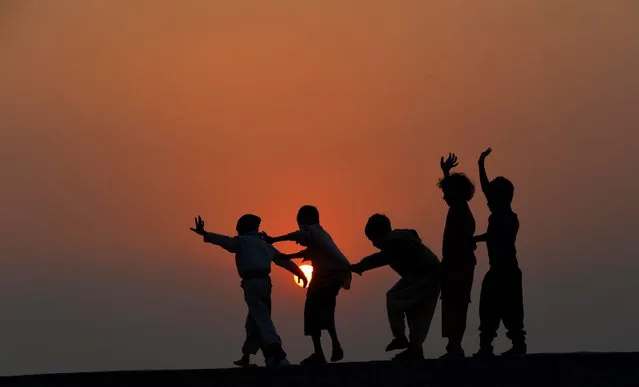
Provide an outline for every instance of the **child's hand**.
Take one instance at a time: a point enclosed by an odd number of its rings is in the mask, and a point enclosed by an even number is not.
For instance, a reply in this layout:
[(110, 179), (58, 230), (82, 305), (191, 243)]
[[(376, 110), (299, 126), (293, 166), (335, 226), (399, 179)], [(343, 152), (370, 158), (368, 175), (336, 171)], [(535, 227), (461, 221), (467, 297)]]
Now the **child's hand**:
[(363, 272), (363, 271), (360, 270), (356, 264), (350, 266), (350, 271), (357, 274), (361, 276)]
[(447, 177), (450, 172), (450, 170), (458, 165), (457, 158), (457, 156), (453, 153), (449, 153), (448, 157), (445, 161), (443, 156), (442, 158), (441, 156), (440, 162), (440, 166), (442, 170)]
[[(487, 238), (487, 234), (480, 234), (482, 235), (477, 235), (473, 236), (473, 242), (475, 243), (475, 247), (478, 242), (486, 242)], [(476, 250), (476, 247), (475, 248)]]
[(266, 232), (261, 232), (257, 235), (266, 242), (270, 244), (273, 244), (273, 238), (269, 236)]
[(302, 276), (297, 278), (298, 282), (298, 283), (302, 283), (304, 285), (301, 287), (306, 288), (308, 284), (308, 280), (306, 276), (304, 275)]
[(493, 149), (489, 147), (489, 148), (482, 152), (479, 159), (479, 163), (484, 163), (485, 160), (487, 156), (491, 154), (492, 150)]
[(204, 229), (204, 223), (203, 219), (199, 216), (195, 218), (195, 228), (190, 228), (190, 230), (200, 235), (204, 235), (206, 233)]

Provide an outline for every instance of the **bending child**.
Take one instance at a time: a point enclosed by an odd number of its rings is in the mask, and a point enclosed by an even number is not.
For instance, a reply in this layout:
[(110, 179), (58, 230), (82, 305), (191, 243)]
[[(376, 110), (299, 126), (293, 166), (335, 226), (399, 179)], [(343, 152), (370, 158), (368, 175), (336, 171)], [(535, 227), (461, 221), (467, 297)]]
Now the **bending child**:
[(483, 280), (480, 299), (480, 349), (475, 356), (493, 356), (493, 344), (501, 320), (507, 330), (507, 337), (513, 342), (513, 347), (503, 355), (518, 355), (527, 353), (524, 326), (524, 315), (522, 281), (522, 274), (518, 264), (516, 246), (515, 246), (519, 225), (518, 217), (511, 207), (514, 194), (514, 186), (509, 180), (501, 176), (489, 181), (485, 168), (485, 159), (493, 150), (489, 147), (478, 159), (481, 186), (487, 200), (490, 214), (486, 233), (475, 237), (477, 242), (486, 242), (488, 252), (490, 268)]
[(448, 159), (441, 158), (440, 165), (444, 176), (438, 184), (444, 194), (443, 198), (449, 207), (443, 236), (441, 289), (442, 309), (442, 336), (448, 338), (447, 353), (441, 358), (457, 358), (465, 356), (462, 343), (466, 327), (467, 314), (470, 301), (476, 260), (475, 254), (476, 244), (473, 239), (476, 227), (474, 218), (468, 202), (473, 198), (475, 190), (474, 185), (467, 176), (461, 173), (450, 173), (451, 169), (457, 166), (457, 158), (455, 154), (449, 154)]
[(284, 255), (290, 259), (301, 258), (305, 261), (311, 261), (313, 268), (313, 275), (308, 288), (304, 309), (304, 334), (311, 337), (314, 347), (314, 352), (299, 364), (306, 365), (327, 363), (321, 343), (321, 335), (322, 329), (328, 331), (332, 342), (331, 362), (343, 360), (344, 354), (336, 329), (335, 320), (336, 298), (341, 289), (349, 290), (351, 281), (350, 263), (337, 246), (329, 234), (320, 224), (319, 212), (315, 206), (305, 205), (300, 208), (297, 215), (298, 230), (280, 237), (271, 237), (264, 233), (263, 237), (267, 242), (272, 243), (283, 241), (293, 241), (307, 248), (297, 253)]
[[(369, 218), (365, 228), (365, 234), (375, 247), (381, 251), (362, 259), (359, 263), (350, 266), (352, 271), (361, 275), (365, 271), (388, 265), (402, 277), (387, 293), (387, 312), (393, 339), (386, 347), (386, 351), (405, 349), (392, 360), (416, 360), (423, 359), (423, 345), (429, 329), (439, 296), (439, 270), (440, 262), (434, 253), (423, 244), (417, 232), (411, 229), (399, 229), (393, 230), (389, 218), (381, 214), (375, 214)], [(407, 340), (405, 332), (405, 319), (408, 323), (409, 335)]]
[[(244, 292), (245, 301), (248, 307), (248, 314), (246, 326), (247, 338), (243, 350), (245, 354), (257, 353), (257, 347), (261, 348), (267, 367), (277, 367), (289, 365), (286, 354), (282, 348), (281, 341), (271, 318), (271, 281), (270, 277), (271, 261), (287, 269), (300, 278), (305, 278), (303, 272), (295, 265), (281, 258), (279, 252), (260, 238), (258, 234), (261, 220), (257, 215), (247, 214), (239, 218), (236, 227), (238, 235), (234, 237), (208, 232), (204, 228), (204, 221), (198, 216), (195, 220), (195, 226), (192, 231), (203, 237), (204, 242), (217, 245), (230, 252), (235, 254), (236, 267), (241, 278), (241, 286)], [(238, 365), (249, 366), (248, 357), (245, 361)]]

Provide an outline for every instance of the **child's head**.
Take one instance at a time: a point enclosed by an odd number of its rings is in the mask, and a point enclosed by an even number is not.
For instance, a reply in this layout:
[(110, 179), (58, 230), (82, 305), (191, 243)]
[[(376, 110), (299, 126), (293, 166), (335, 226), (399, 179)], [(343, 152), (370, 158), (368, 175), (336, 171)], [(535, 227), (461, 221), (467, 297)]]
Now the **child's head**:
[(386, 215), (380, 214), (373, 214), (369, 219), (365, 227), (365, 234), (375, 247), (380, 248), (381, 244), (383, 240), (392, 230), (392, 226), (390, 220)]
[(254, 232), (258, 232), (261, 222), (261, 218), (253, 214), (245, 214), (240, 217), (237, 222), (236, 229), (238, 235), (243, 235)]
[(491, 210), (498, 207), (506, 207), (511, 205), (514, 195), (514, 186), (511, 181), (504, 177), (500, 176), (501, 177), (497, 177), (491, 181), (489, 186), (490, 192), (490, 198), (489, 205)]
[(470, 201), (473, 197), (475, 192), (475, 187), (472, 181), (467, 176), (462, 173), (454, 173), (438, 181), (438, 187), (443, 190), (444, 199), (449, 206), (455, 203), (466, 202)]
[(318, 209), (316, 207), (309, 205), (303, 205), (298, 211), (297, 218), (297, 222), (299, 227), (312, 225), (317, 224), (320, 222)]

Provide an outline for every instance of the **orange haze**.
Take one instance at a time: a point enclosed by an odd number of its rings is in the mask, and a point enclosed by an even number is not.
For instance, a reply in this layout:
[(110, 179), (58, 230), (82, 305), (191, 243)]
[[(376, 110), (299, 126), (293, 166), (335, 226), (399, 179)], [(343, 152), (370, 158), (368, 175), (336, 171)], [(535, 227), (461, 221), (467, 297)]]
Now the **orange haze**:
[[(0, 5), (0, 291), (0, 374), (128, 369), (227, 367), (240, 353), (246, 312), (231, 254), (207, 245), (188, 231), (194, 215), (203, 215), (210, 230), (232, 234), (237, 217), (246, 212), (258, 213), (270, 235), (294, 230), (297, 207), (307, 203), (319, 206), (323, 223), (352, 262), (374, 251), (362, 233), (366, 218), (376, 211), (387, 213), (396, 226), (413, 228), (439, 254), (446, 207), (437, 188), (440, 155), (454, 151), (460, 156), (460, 169), (477, 181), (476, 159), (482, 149), (493, 146), (488, 173), (510, 176), (516, 186), (515, 208), (522, 222), (518, 244), (525, 285), (526, 321), (532, 351), (637, 350), (639, 317), (635, 296), (639, 291), (636, 232), (639, 228), (639, 184), (636, 177), (639, 110), (639, 3), (635, 0), (325, 1), (5, 0)], [(354, 277), (352, 288), (338, 297), (338, 326), (349, 361), (388, 358), (383, 349), (390, 337), (386, 319), (384, 294), (397, 278), (389, 268)], [(311, 353), (311, 341), (301, 335), (304, 294), (284, 271), (274, 267), (274, 319), (293, 362)], [(465, 345), (469, 352), (476, 350), (478, 291), (488, 261), (481, 245)], [(438, 310), (425, 346), (427, 357), (443, 353)], [(478, 194), (471, 204), (481, 232), (486, 226), (486, 201)], [(508, 344), (500, 338), (499, 351)]]

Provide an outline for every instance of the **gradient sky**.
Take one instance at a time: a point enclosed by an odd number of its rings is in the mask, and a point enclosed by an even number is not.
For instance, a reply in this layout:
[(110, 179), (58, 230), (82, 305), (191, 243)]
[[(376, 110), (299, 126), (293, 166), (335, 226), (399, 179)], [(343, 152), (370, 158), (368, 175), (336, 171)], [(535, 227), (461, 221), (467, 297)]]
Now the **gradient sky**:
[[(530, 352), (638, 350), (639, 344), (638, 273), (639, 183), (637, 176), (639, 130), (639, 3), (635, 0), (486, 0), (480, 1), (282, 0), (184, 1), (172, 0), (3, 0), (0, 11), (0, 374), (136, 369), (227, 367), (240, 353), (246, 311), (232, 255), (206, 244), (187, 230), (195, 214), (203, 215), (210, 230), (232, 234), (237, 216), (249, 211), (263, 216), (263, 228), (273, 235), (294, 229), (296, 209), (306, 203), (318, 205), (324, 225), (352, 262), (373, 251), (362, 230), (372, 212), (386, 212), (397, 227), (415, 228), (439, 255), (446, 208), (437, 186), (440, 155), (454, 150), (460, 157), (460, 168), (477, 181), (476, 159), (483, 148), (493, 146), (488, 174), (508, 176), (516, 184), (515, 210), (520, 214), (519, 257), (524, 276), (526, 318)], [(337, 319), (348, 361), (387, 359), (384, 347), (390, 339), (383, 295), (398, 277), (388, 267), (355, 278), (352, 290), (339, 295)], [(303, 291), (280, 268), (274, 268), (274, 319), (292, 361), (299, 361), (311, 352), (311, 341), (302, 336)], [(465, 346), (470, 353), (477, 349), (479, 283), (488, 267), (485, 246), (480, 246)], [(427, 357), (443, 354), (439, 307), (425, 346)], [(479, 230), (485, 229), (488, 214), (482, 195), (471, 202)], [(500, 352), (509, 346), (503, 338), (497, 342)]]

